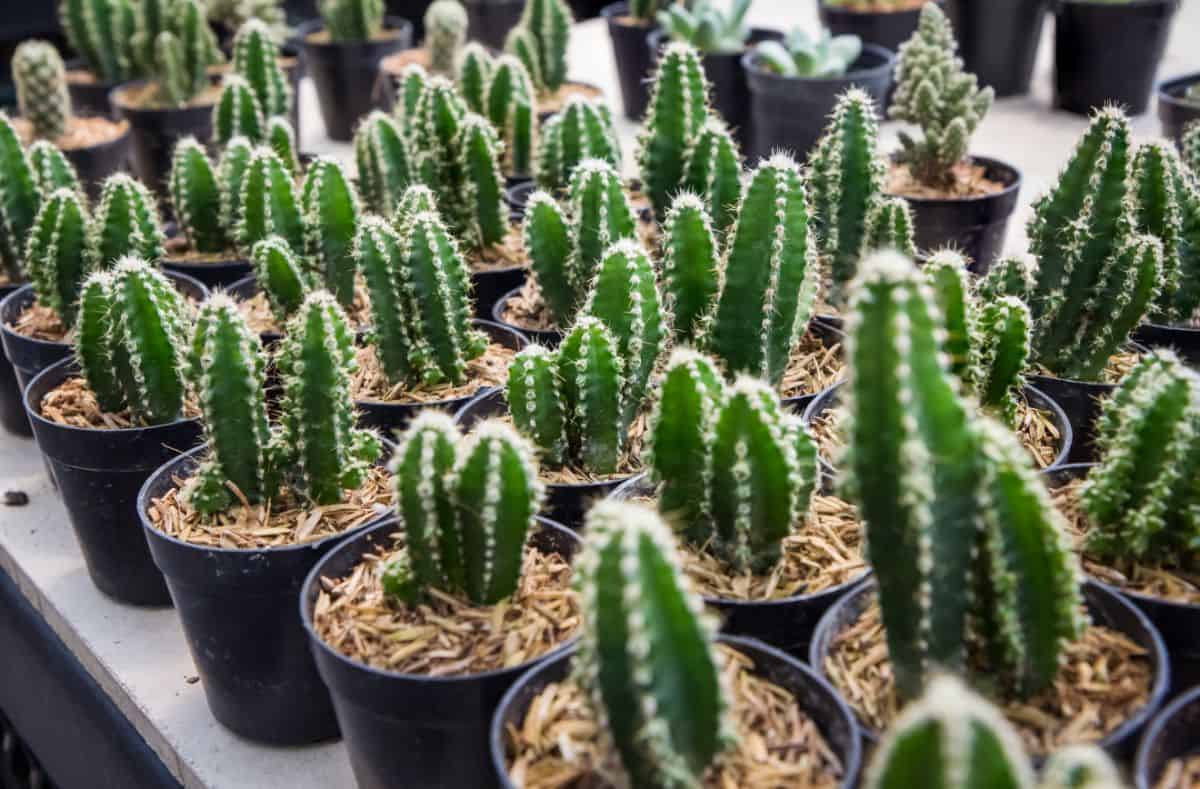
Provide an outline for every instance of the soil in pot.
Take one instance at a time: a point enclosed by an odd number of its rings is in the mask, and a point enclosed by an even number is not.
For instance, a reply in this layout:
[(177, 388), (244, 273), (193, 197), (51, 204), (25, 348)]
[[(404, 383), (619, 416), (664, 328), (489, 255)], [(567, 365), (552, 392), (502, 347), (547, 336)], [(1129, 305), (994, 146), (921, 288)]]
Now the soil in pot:
[(651, 23), (645, 23), (629, 15), (628, 2), (619, 2), (606, 6), (600, 13), (606, 20), (613, 49), (625, 115), (630, 120), (639, 121), (644, 117), (649, 101), (649, 82), (655, 65), (646, 42), (647, 37), (658, 25)]
[[(60, 149), (75, 169), (91, 200), (98, 198), (103, 181), (111, 175), (126, 169), (130, 142), (130, 123), (125, 120), (116, 121), (100, 115), (71, 115), (68, 120), (67, 128), (63, 135), (51, 142)], [(23, 117), (12, 120), (15, 129), (25, 144), (30, 144), (34, 139), (32, 127)]]
[(422, 405), (473, 397), (483, 390), (503, 386), (507, 380), (508, 366), (518, 350), (493, 340), (481, 356), (467, 361), (465, 382), (458, 384), (450, 382), (433, 385), (419, 385), (414, 387), (389, 382), (374, 345), (363, 345), (356, 349), (358, 368), (351, 378), (351, 390), (354, 400), (396, 404)]
[[(285, 325), (276, 316), (266, 295), (257, 285), (257, 281), (253, 277), (241, 279), (230, 288), (249, 327), (261, 335), (281, 336), (285, 331)], [(357, 280), (352, 305), (346, 313), (352, 328), (361, 329), (370, 325), (371, 321), (369, 293), (360, 273)]]
[(228, 250), (222, 253), (201, 253), (191, 249), (186, 238), (181, 235), (167, 240), (165, 244), (165, 255), (159, 264), (164, 270), (178, 272), (193, 277), (210, 289), (231, 285), (251, 274), (251, 263), (234, 250)]
[(180, 139), (190, 136), (205, 144), (212, 136), (212, 111), (220, 96), (221, 86), (213, 84), (183, 106), (163, 105), (159, 97), (160, 87), (155, 80), (142, 80), (115, 88), (110, 99), (119, 115), (129, 121), (131, 130), (133, 172), (141, 180), (160, 194), (165, 194), (173, 149)]

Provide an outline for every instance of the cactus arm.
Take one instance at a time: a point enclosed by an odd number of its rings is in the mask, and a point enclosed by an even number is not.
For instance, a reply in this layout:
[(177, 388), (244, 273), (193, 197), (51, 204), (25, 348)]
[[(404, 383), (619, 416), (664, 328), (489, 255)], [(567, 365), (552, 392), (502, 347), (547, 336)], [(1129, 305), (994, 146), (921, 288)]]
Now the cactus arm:
[(585, 160), (576, 167), (569, 188), (573, 216), (576, 226), (574, 234), (575, 254), (571, 259), (572, 287), (578, 292), (585, 292), (603, 256), (612, 244), (622, 239), (635, 237), (637, 221), (619, 176), (611, 165), (600, 160)]
[(566, 325), (575, 311), (578, 298), (569, 274), (569, 268), (574, 246), (574, 238), (567, 219), (552, 197), (547, 193), (538, 191), (531, 196), (527, 204), (523, 235), (532, 270), (543, 298), (560, 326)]
[(1174, 149), (1167, 141), (1157, 141), (1141, 145), (1134, 156), (1132, 175), (1133, 182), (1132, 193), (1135, 203), (1135, 219), (1137, 232), (1158, 238), (1163, 248), (1162, 286), (1155, 309), (1155, 319), (1161, 322), (1171, 320), (1170, 311), (1179, 282), (1179, 258), (1182, 228), (1182, 213), (1181, 196), (1176, 189), (1177, 177), (1182, 166)]
[[(876, 200), (867, 210), (862, 235), (861, 257), (875, 251), (885, 249), (894, 249), (909, 257), (917, 257), (912, 214), (907, 202), (901, 198), (885, 198)], [(854, 260), (848, 267), (842, 269), (834, 278), (835, 287), (843, 287), (849, 280), (842, 280), (837, 277), (848, 275), (852, 277), (858, 260)]]
[(556, 92), (565, 82), (567, 77), (567, 62), (566, 58), (571, 26), (573, 19), (570, 11), (562, 0), (531, 0), (526, 5), (518, 28), (527, 32), (530, 40), (526, 45), (535, 57), (541, 82), (548, 93)]
[(689, 156), (684, 186), (702, 197), (717, 230), (722, 233), (730, 227), (736, 218), (736, 210), (741, 198), (742, 157), (733, 138), (724, 124), (715, 119), (708, 119)]
[(175, 147), (169, 181), (169, 192), (180, 228), (185, 234), (193, 250), (206, 253), (221, 253), (229, 246), (220, 220), (220, 193), (217, 178), (212, 164), (203, 149), (195, 139), (189, 137), (179, 142)]
[(299, 262), (286, 242), (276, 236), (271, 236), (255, 244), (252, 250), (251, 260), (258, 282), (271, 305), (273, 314), (281, 321), (285, 321), (299, 309), (309, 291)]
[(227, 232), (234, 236), (241, 212), (241, 198), (243, 181), (253, 155), (253, 149), (249, 141), (243, 137), (236, 137), (225, 146), (218, 165), (218, 177), (220, 193), (220, 223)]
[(421, 65), (413, 63), (406, 66), (401, 75), (396, 104), (394, 111), (397, 121), (401, 122), (407, 119), (415, 117), (419, 104), (427, 89), (429, 80), (428, 72)]
[(73, 166), (58, 147), (52, 143), (44, 140), (39, 140), (28, 146), (28, 158), (35, 182), (43, 195), (49, 194), (60, 188), (67, 188), (77, 193), (83, 194), (82, 186)]
[(720, 267), (719, 249), (709, 216), (701, 200), (693, 195), (684, 193), (677, 197), (667, 215), (664, 227), (663, 281), (673, 319), (674, 337), (678, 341), (699, 339), (704, 319), (710, 314), (718, 292)]
[(256, 243), (271, 235), (281, 236), (295, 252), (305, 251), (305, 219), (293, 180), (286, 166), (272, 150), (260, 148), (252, 157), (242, 179), (239, 217), (235, 234), (242, 250), (251, 250)]
[(548, 90), (539, 61), (538, 44), (532, 33), (521, 24), (511, 29), (505, 39), (504, 52), (520, 61), (523, 65), (538, 93), (544, 93)]
[(460, 134), (461, 168), (465, 176), (463, 200), (468, 209), (466, 217), (469, 241), (480, 249), (502, 242), (507, 235), (509, 227), (509, 211), (504, 201), (504, 182), (499, 166), (503, 146), (490, 123), (484, 117), (472, 114), (465, 119)]
[(1193, 319), (1200, 307), (1200, 192), (1193, 178), (1189, 177), (1181, 170), (1178, 174), (1176, 188), (1181, 197), (1181, 212), (1182, 216), (1181, 239), (1179, 250), (1179, 281), (1169, 313), (1174, 322), (1185, 323)]
[(373, 328), (373, 340), (381, 363), (390, 382), (402, 382), (408, 380), (412, 371), (410, 359), (413, 341), (409, 334), (406, 312), (399, 293), (396, 270), (402, 259), (401, 238), (382, 218), (368, 216), (359, 228), (354, 250), (357, 265), (363, 273), (370, 299)]
[(568, 435), (570, 454), (577, 458), (584, 469), (597, 474), (610, 474), (617, 470), (624, 439), (622, 427), (624, 372), (616, 341), (604, 324), (593, 318), (583, 316), (563, 339), (558, 354), (560, 391), (569, 426)]
[(41, 199), (41, 193), (29, 159), (14, 128), (8, 118), (0, 116), (0, 259), (11, 280), (20, 280), (24, 247), (37, 214)]
[(1003, 258), (993, 263), (986, 274), (976, 282), (976, 293), (981, 303), (988, 303), (1006, 296), (1014, 297), (1026, 302), (1034, 286), (1037, 263), (1030, 255), (1018, 255)]
[(81, 286), (90, 269), (86, 253), (87, 219), (82, 202), (77, 192), (67, 189), (58, 189), (44, 202), (31, 233), (26, 253), (27, 264), (38, 301), (52, 308), (66, 327), (74, 325)]
[(257, 143), (264, 140), (266, 121), (263, 110), (249, 82), (239, 74), (231, 73), (225, 76), (221, 94), (213, 111), (213, 126), (216, 139), (219, 144), (224, 145), (234, 138), (240, 136)]
[(673, 196), (683, 181), (687, 160), (691, 145), (707, 117), (708, 111), (707, 97), (708, 87), (697, 52), (687, 45), (672, 43), (667, 48), (660, 60), (657, 74), (652, 85), (650, 103), (643, 132), (639, 140), (638, 164), (644, 187), (654, 209), (659, 215), (665, 215)]
[(393, 216), (396, 204), (406, 189), (415, 179), (413, 155), (408, 140), (401, 132), (396, 122), (382, 112), (377, 111), (370, 114), (360, 127), (354, 138), (355, 153), (361, 191), (367, 207), (384, 216)]
[(923, 269), (941, 314), (946, 337), (942, 345), (942, 351), (948, 356), (950, 372), (961, 381), (972, 383), (978, 374), (972, 366), (972, 322), (974, 317), (966, 271), (966, 260), (959, 254), (948, 249), (936, 253), (927, 261)]
[(187, 345), (187, 328), (182, 299), (170, 281), (142, 261), (132, 258), (124, 258), (115, 265), (112, 292), (112, 312), (116, 317), (114, 336), (127, 352), (134, 386), (125, 394), (132, 414), (148, 424), (163, 424), (177, 419), (182, 411), (186, 389), (182, 351)]
[(303, 191), (305, 217), (303, 224), (306, 247), (310, 260), (318, 269), (318, 278), (346, 310), (353, 304), (356, 267), (351, 253), (359, 221), (360, 210), (356, 193), (343, 169), (334, 160), (320, 159), (309, 168)]
[(976, 394), (984, 408), (999, 411), (1010, 425), (1016, 417), (1016, 394), (1024, 380), (1023, 373), (1027, 366), (1030, 349), (1031, 320), (1028, 309), (1021, 301), (1012, 297), (1004, 297), (1000, 300), (980, 306), (976, 320), (976, 332), (978, 339), (974, 341), (972, 352), (975, 360), (973, 366), (979, 377), (975, 384)]
[(105, 180), (99, 205), (94, 214), (89, 233), (89, 250), (93, 267), (108, 268), (119, 258), (126, 255), (135, 255), (153, 263), (163, 256), (163, 236), (158, 218), (155, 199), (144, 185), (125, 174), (117, 174)]
[(457, 77), (459, 90), (471, 111), (481, 114), (486, 114), (488, 85), (494, 66), (491, 56), (483, 45), (477, 42), (470, 42), (464, 47), (458, 60)]
[(268, 119), (265, 135), (265, 143), (280, 159), (294, 177), (301, 171), (296, 151), (296, 144), (294, 132), (290, 120), (282, 116), (273, 116)]
[(567, 417), (560, 394), (556, 355), (539, 345), (530, 345), (516, 355), (509, 366), (506, 387), (506, 397), (514, 424), (520, 432), (534, 441), (546, 466), (556, 468), (563, 464), (566, 450), (565, 422)]
[(277, 56), (278, 50), (267, 24), (261, 20), (252, 18), (241, 24), (235, 36), (233, 51), (233, 71), (241, 75), (251, 86), (265, 116), (285, 116), (291, 111), (292, 89)]
[(115, 368), (113, 352), (112, 280), (109, 272), (97, 272), (82, 285), (75, 348), (75, 355), (84, 378), (96, 396), (100, 408), (106, 413), (117, 413), (125, 407), (124, 389)]
[(456, 446), (459, 434), (450, 417), (438, 410), (426, 410), (417, 415), (400, 438), (398, 449), (390, 466), (394, 486), (395, 508), (405, 539), (412, 574), (418, 586), (464, 590), (466, 586), (465, 556), (462, 536), (447, 483), (456, 461)]
[(532, 173), (537, 123), (534, 116), (535, 106), (535, 91), (530, 77), (520, 60), (510, 55), (503, 55), (498, 59), (487, 83), (482, 106), (478, 111), (482, 111), (503, 135), (510, 173), (519, 176)]
[(425, 46), (430, 51), (431, 69), (434, 73), (453, 76), (458, 65), (460, 51), (465, 43), (469, 21), (466, 10), (458, 0), (435, 0), (427, 9), (424, 16), (425, 34)]
[(383, 0), (320, 0), (318, 8), (332, 39), (336, 41), (369, 41), (382, 30), (385, 10)]

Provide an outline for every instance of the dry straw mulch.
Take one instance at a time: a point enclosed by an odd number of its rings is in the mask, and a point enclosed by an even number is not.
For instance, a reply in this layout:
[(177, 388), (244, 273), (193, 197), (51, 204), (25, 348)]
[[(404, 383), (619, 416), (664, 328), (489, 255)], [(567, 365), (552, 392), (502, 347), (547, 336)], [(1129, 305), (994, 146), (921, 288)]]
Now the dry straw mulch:
[(33, 339), (51, 342), (70, 342), (73, 337), (73, 332), (63, 324), (57, 312), (47, 305), (35, 301), (22, 312), (11, 325), (12, 330), (20, 335)]
[(1174, 759), (1167, 764), (1158, 780), (1154, 785), (1155, 789), (1200, 789), (1200, 755), (1190, 756), (1190, 757)]
[[(261, 289), (250, 298), (237, 300), (238, 306), (250, 329), (260, 334), (267, 333), (286, 334), (286, 324), (278, 320), (265, 293)], [(345, 312), (352, 328), (363, 328), (369, 326), (371, 321), (369, 293), (360, 275), (356, 288), (351, 310)]]
[(806, 332), (792, 350), (780, 386), (781, 397), (786, 398), (814, 394), (828, 388), (842, 378), (844, 367), (841, 342), (828, 346), (817, 336), (811, 332)]
[(347, 491), (341, 503), (315, 506), (301, 500), (287, 488), (282, 488), (275, 498), (258, 504), (250, 505), (239, 489), (231, 485), (230, 489), (241, 503), (214, 515), (205, 515), (196, 511), (181, 493), (194, 478), (174, 477), (175, 487), (162, 497), (151, 502), (148, 515), (152, 524), (163, 533), (190, 544), (237, 550), (258, 550), (313, 542), (352, 530), (377, 518), (391, 505), (392, 491), (390, 476), (383, 468), (376, 466), (371, 469), (364, 484), (355, 490)]
[[(731, 649), (720, 645), (718, 655), (725, 687), (730, 691), (731, 720), (738, 737), (737, 745), (721, 755), (705, 774), (702, 785), (706, 789), (831, 789), (840, 783), (843, 768), (837, 756), (792, 693), (755, 675), (753, 660)], [(521, 727), (508, 726), (507, 749), (510, 780), (522, 789), (608, 789), (622, 785), (622, 773), (615, 747), (599, 723), (589, 695), (575, 681), (548, 684), (532, 701)]]
[(481, 249), (470, 249), (466, 251), (465, 259), (472, 272), (486, 272), (529, 267), (529, 259), (525, 248), (520, 224), (511, 224), (507, 234), (502, 241)]
[(382, 569), (402, 543), (402, 535), (395, 534), (393, 547), (365, 557), (347, 577), (339, 579), (321, 578), (322, 587), (314, 611), (314, 627), (322, 639), (334, 649), (357, 662), (394, 672), (437, 677), (462, 676), (518, 666), (541, 656), (570, 639), (580, 626), (579, 604), (570, 586), (571, 566), (562, 556), (526, 548), (519, 589), (508, 599), (492, 606), (478, 606), (436, 589), (427, 589), (430, 600), (413, 607), (398, 603), (385, 596), (380, 576)]
[(465, 383), (460, 384), (446, 383), (429, 386), (423, 385), (408, 388), (404, 383), (391, 385), (379, 360), (376, 348), (372, 345), (361, 346), (356, 349), (358, 368), (353, 374), (351, 380), (351, 396), (357, 400), (393, 403), (434, 403), (447, 400), (474, 396), (483, 389), (503, 386), (507, 380), (508, 368), (517, 351), (492, 341), (481, 356), (467, 362)]
[[(88, 429), (110, 430), (146, 427), (134, 421), (128, 408), (117, 413), (102, 411), (93, 392), (82, 377), (71, 377), (43, 396), (39, 413), (48, 420), (59, 424)], [(199, 405), (190, 398), (184, 402), (183, 418), (193, 418), (200, 416)]]
[(925, 199), (964, 199), (998, 193), (1005, 189), (1005, 185), (987, 178), (985, 167), (967, 160), (961, 160), (952, 167), (951, 172), (953, 180), (949, 187), (945, 188), (930, 186), (919, 181), (914, 177), (907, 165), (893, 164), (888, 170), (885, 186), (885, 194)]
[[(1028, 700), (1000, 702), (1001, 711), (1014, 724), (1031, 753), (1043, 755), (1068, 744), (1097, 742), (1146, 705), (1154, 679), (1152, 665), (1146, 651), (1117, 631), (1094, 625), (1087, 629), (1082, 638), (1066, 646), (1059, 672), (1051, 686)], [(879, 606), (874, 599), (859, 618), (835, 637), (824, 667), (831, 681), (864, 722), (878, 731), (886, 730), (896, 718), (901, 704), (896, 693)]]
[[(1194, 605), (1200, 604), (1200, 572), (1178, 568), (1142, 563), (1129, 558), (1103, 561), (1082, 551), (1090, 528), (1087, 516), (1081, 507), (1080, 494), (1085, 480), (1076, 479), (1054, 490), (1051, 494), (1056, 505), (1066, 518), (1076, 550), (1080, 552), (1082, 564), (1086, 572), (1099, 580), (1131, 593), (1141, 594), (1175, 603)], [(1193, 567), (1200, 567), (1200, 556), (1196, 556)]]
[[(1138, 363), (1143, 356), (1135, 350), (1123, 349), (1109, 358), (1100, 376), (1100, 383), (1111, 384), (1118, 384)], [(1058, 377), (1046, 368), (1036, 364), (1034, 370), (1039, 374), (1054, 377)]]
[[(641, 455), (648, 429), (649, 412), (644, 411), (636, 417), (626, 433), (626, 439), (623, 453), (619, 459), (616, 472), (608, 474), (594, 474), (573, 465), (552, 467), (544, 462), (539, 462), (539, 478), (543, 483), (558, 485), (571, 485), (588, 484), (609, 481), (630, 477), (641, 472), (644, 467), (641, 459)], [(506, 409), (503, 415), (496, 418), (513, 426), (511, 414)]]

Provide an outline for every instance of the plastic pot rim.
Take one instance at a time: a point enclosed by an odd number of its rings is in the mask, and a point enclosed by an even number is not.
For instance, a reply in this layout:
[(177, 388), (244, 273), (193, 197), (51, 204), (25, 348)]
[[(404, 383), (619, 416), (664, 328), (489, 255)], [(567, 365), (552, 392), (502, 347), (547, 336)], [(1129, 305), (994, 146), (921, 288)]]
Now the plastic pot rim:
[[(19, 338), (19, 341), (26, 342), (38, 347), (53, 348), (70, 347), (70, 343), (59, 341), (53, 341), (30, 337), (16, 332), (6, 321), (2, 321), (0, 325), (0, 332)], [(0, 299), (0, 313), (7, 311), (7, 305), (10, 300), (14, 303), (24, 298), (26, 293), (33, 294), (33, 287), (31, 283), (23, 283)], [(36, 300), (36, 294), (30, 303)], [(22, 400), (24, 400), (24, 392), (22, 392)]]
[(1168, 725), (1185, 707), (1200, 704), (1200, 685), (1186, 690), (1167, 704), (1147, 723), (1133, 761), (1133, 772), (1136, 787), (1151, 787), (1157, 776), (1148, 775), (1152, 747)]
[(525, 332), (552, 334), (556, 334), (560, 337), (565, 336), (561, 329), (553, 329), (541, 330), (524, 327), (504, 321), (502, 316), (507, 303), (518, 295), (525, 285), (521, 285), (503, 294), (496, 302), (492, 309), (491, 322), (510, 329), (525, 336), (531, 344), (535, 343), (534, 337), (525, 334)]
[[(861, 53), (853, 66), (844, 75), (833, 77), (809, 77), (780, 75), (762, 68), (757, 63), (758, 55), (751, 46), (740, 58), (741, 65), (746, 72), (763, 81), (781, 84), (800, 83), (833, 87), (851, 82), (882, 77), (891, 72), (897, 60), (897, 54), (886, 48), (875, 44), (863, 43)], [(883, 60), (876, 65), (856, 67), (868, 54)], [(751, 82), (751, 93), (754, 91)]]
[[(1156, 92), (1160, 104), (1170, 105), (1174, 108), (1192, 110), (1200, 115), (1200, 103), (1187, 102), (1182, 95), (1180, 89), (1189, 87), (1200, 82), (1200, 71), (1158, 81)], [(1159, 110), (1160, 118), (1162, 113), (1162, 106)]]

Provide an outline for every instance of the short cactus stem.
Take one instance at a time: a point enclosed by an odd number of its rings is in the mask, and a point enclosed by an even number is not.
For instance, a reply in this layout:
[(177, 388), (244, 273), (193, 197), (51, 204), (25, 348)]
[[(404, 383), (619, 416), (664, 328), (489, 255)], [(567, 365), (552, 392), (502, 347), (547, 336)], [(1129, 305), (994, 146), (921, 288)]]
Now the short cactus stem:
[(408, 140), (402, 132), (397, 122), (383, 112), (374, 111), (360, 125), (354, 137), (354, 148), (359, 180), (359, 186), (365, 202), (383, 216), (393, 216), (396, 205), (406, 189), (415, 181), (415, 167), (414, 156)]
[(565, 336), (558, 350), (558, 373), (560, 380), (560, 392), (569, 421), (568, 440), (569, 451), (582, 467), (600, 474), (616, 473), (624, 446), (625, 435), (623, 427), (625, 382), (624, 365), (617, 343), (609, 329), (597, 319), (583, 316)]
[(159, 75), (160, 98), (170, 105), (183, 106), (203, 92), (210, 84), (208, 71), (211, 66), (224, 62), (224, 58), (217, 44), (214, 32), (209, 25), (204, 9), (199, 0), (176, 0), (170, 11), (170, 18), (163, 20), (165, 28), (151, 39), (147, 30), (140, 31), (153, 44), (154, 62), (152, 71)]
[(287, 166), (294, 176), (300, 173), (300, 165), (296, 150), (296, 144), (294, 132), (291, 122), (282, 116), (274, 116), (268, 119), (264, 142), (281, 160)]
[(675, 194), (684, 182), (691, 150), (709, 115), (708, 94), (709, 87), (697, 52), (687, 44), (670, 43), (660, 58), (657, 73), (652, 84), (650, 101), (643, 131), (639, 139), (638, 166), (645, 190), (656, 213), (664, 216)]
[(369, 41), (383, 29), (384, 13), (384, 0), (320, 0), (319, 10), (332, 40), (337, 41)]
[(304, 214), (303, 230), (308, 261), (313, 270), (311, 278), (333, 294), (346, 310), (353, 305), (356, 267), (351, 253), (358, 226), (360, 210), (357, 195), (346, 173), (338, 163), (330, 159), (321, 158), (310, 166), (303, 186), (302, 203)]
[(204, 253), (219, 253), (225, 251), (230, 245), (221, 222), (220, 200), (221, 194), (215, 168), (202, 147), (194, 138), (188, 137), (176, 144), (173, 155), (169, 184), (169, 194), (180, 229), (187, 239), (192, 250)]
[(283, 323), (300, 308), (309, 291), (309, 287), (300, 262), (291, 247), (279, 236), (271, 236), (255, 244), (251, 254), (251, 261), (259, 286), (265, 294), (276, 318)]
[(430, 54), (431, 70), (435, 73), (454, 77), (460, 51), (465, 43), (469, 21), (466, 10), (458, 0), (436, 0), (427, 9), (424, 18), (426, 37), (425, 45)]
[(219, 159), (217, 175), (220, 194), (220, 223), (235, 242), (236, 232), (241, 213), (241, 202), (243, 181), (254, 153), (254, 147), (246, 137), (235, 137), (224, 148)]
[(15, 128), (7, 117), (0, 115), (0, 172), (4, 172), (4, 179), (0, 183), (0, 262), (11, 280), (18, 281), (23, 277), (22, 266), (26, 243), (40, 207), (43, 194), (37, 174)]
[(99, 203), (94, 212), (89, 232), (89, 250), (92, 268), (108, 268), (118, 259), (127, 255), (133, 255), (150, 262), (156, 262), (162, 257), (164, 237), (154, 196), (142, 183), (125, 174), (117, 174), (107, 179), (102, 186)]
[(489, 81), (496, 64), (487, 48), (478, 42), (471, 42), (463, 46), (457, 57), (455, 68), (450, 74), (456, 74), (458, 87), (469, 109), (473, 112), (483, 115), (487, 115), (487, 97)]
[(82, 200), (75, 190), (63, 188), (55, 191), (43, 203), (30, 234), (25, 257), (37, 299), (55, 312), (65, 326), (73, 326), (83, 281), (91, 269), (91, 262), (87, 250), (88, 217)]
[(71, 47), (82, 56), (89, 70), (100, 82), (112, 84), (128, 81), (138, 75), (132, 54), (132, 43), (135, 34), (136, 18), (133, 0), (64, 0), (60, 4), (59, 18)]
[(529, 41), (525, 46), (532, 45), (532, 55), (536, 57), (536, 71), (531, 69), (530, 74), (541, 91), (554, 94), (567, 81), (567, 52), (571, 26), (574, 21), (570, 10), (563, 0), (528, 0), (517, 29), (527, 33)]
[(1037, 273), (1037, 261), (1029, 255), (1016, 255), (1001, 258), (993, 263), (986, 274), (976, 282), (976, 291), (979, 298), (986, 303), (1007, 296), (1024, 300), (1032, 291)]
[(510, 227), (509, 211), (504, 199), (505, 182), (500, 167), (503, 154), (503, 145), (491, 123), (481, 116), (471, 113), (464, 119), (460, 135), (461, 171), (463, 175), (461, 223), (465, 228), (465, 241), (477, 248), (484, 248), (502, 242), (508, 235)]
[(538, 55), (538, 44), (532, 33), (521, 25), (517, 25), (510, 30), (505, 39), (504, 52), (520, 61), (524, 67), (537, 93), (544, 94), (547, 90), (543, 77)]
[(566, 415), (559, 393), (557, 358), (553, 352), (540, 345), (529, 346), (515, 357), (509, 367), (506, 388), (507, 399), (514, 424), (521, 433), (530, 437), (539, 449), (543, 462), (551, 468), (560, 467), (564, 461), (566, 450)]
[(409, 123), (410, 135), (417, 157), (419, 180), (439, 194), (453, 195), (462, 183), (458, 142), (463, 119), (469, 110), (450, 81), (440, 77), (432, 77), (428, 82), (417, 103), (412, 119)]
[[(532, 174), (538, 142), (538, 128), (535, 89), (528, 72), (520, 60), (510, 55), (502, 55), (495, 62), (490, 70), (481, 108), (474, 110), (486, 116), (499, 131), (504, 141), (506, 173), (517, 177)], [(465, 70), (461, 78), (465, 84), (466, 76)]]
[(232, 73), (225, 76), (221, 94), (213, 111), (213, 123), (214, 135), (219, 145), (226, 145), (235, 137), (243, 137), (255, 143), (262, 142), (266, 136), (266, 119), (250, 83), (238, 73)]
[(11, 64), (20, 114), (29, 122), (36, 137), (53, 141), (59, 139), (66, 131), (72, 112), (70, 97), (67, 90), (64, 64), (56, 48), (48, 42), (39, 40), (26, 40), (16, 48)]
[(356, 264), (363, 274), (371, 306), (374, 344), (381, 364), (390, 381), (405, 381), (415, 379), (419, 372), (415, 366), (413, 340), (409, 331), (406, 310), (407, 306), (401, 294), (400, 270), (403, 260), (402, 240), (398, 232), (384, 220), (375, 216), (367, 216), (360, 225), (354, 248)]
[(416, 63), (411, 63), (404, 68), (401, 74), (394, 112), (397, 121), (403, 122), (408, 119), (416, 117), (416, 112), (420, 101), (424, 95), (429, 83), (429, 74), (422, 66)]
[(262, 114), (267, 117), (286, 116), (291, 112), (293, 96), (291, 86), (285, 73), (279, 62), (278, 49), (268, 25), (263, 20), (251, 18), (238, 28), (233, 45), (233, 71), (242, 76), (251, 87)]
[(702, 335), (706, 319), (710, 314), (719, 289), (721, 268), (720, 247), (715, 235), (710, 218), (703, 201), (691, 193), (682, 193), (675, 199), (664, 223), (663, 285), (673, 323), (674, 336), (677, 341), (697, 342)]
[(736, 209), (741, 197), (742, 156), (726, 125), (716, 118), (710, 118), (701, 131), (690, 153), (684, 183), (685, 188), (700, 196), (704, 202), (716, 228), (722, 234), (731, 226), (736, 217)]
[[(859, 259), (875, 251), (891, 249), (911, 258), (917, 256), (912, 215), (907, 202), (901, 198), (879, 198), (868, 208), (861, 232), (861, 245)], [(836, 291), (842, 294), (855, 272), (857, 259), (835, 274), (833, 286)]]
[[(126, 401), (123, 380), (129, 377), (128, 365), (123, 354), (118, 354), (113, 341), (114, 321), (112, 298), (113, 277), (109, 271), (100, 271), (92, 274), (81, 285), (75, 346), (75, 357), (83, 377), (95, 395), (99, 406), (105, 412), (116, 413), (125, 408)], [(121, 369), (116, 368), (120, 361)]]
[[(44, 140), (36, 140), (27, 148), (28, 164), (35, 182), (44, 197), (59, 188), (66, 188), (82, 194), (83, 190), (78, 176), (73, 166), (59, 148), (51, 142)], [(0, 229), (0, 240), (4, 232)]]
[(540, 187), (550, 190), (561, 189), (568, 185), (575, 169), (582, 161), (593, 159), (607, 162), (619, 170), (621, 163), (620, 145), (608, 108), (600, 103), (576, 96), (570, 99), (562, 111), (551, 118), (542, 131), (537, 166), (537, 180)]
[(254, 151), (242, 174), (238, 215), (235, 234), (239, 248), (245, 252), (251, 251), (256, 243), (272, 235), (277, 235), (284, 239), (295, 252), (302, 253), (306, 250), (305, 218), (292, 176), (286, 164), (270, 149), (260, 148)]

